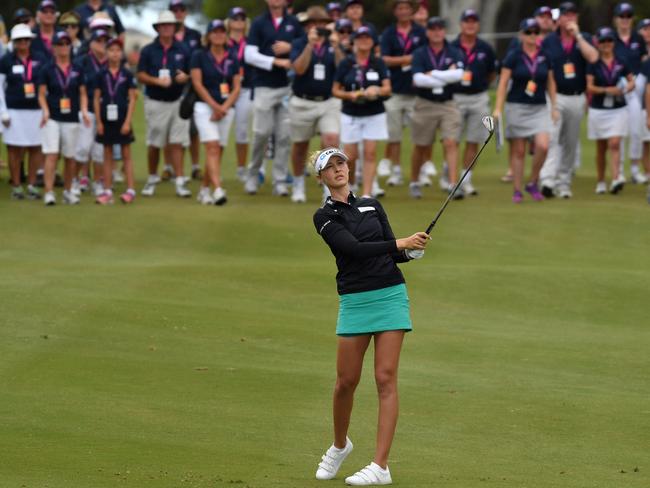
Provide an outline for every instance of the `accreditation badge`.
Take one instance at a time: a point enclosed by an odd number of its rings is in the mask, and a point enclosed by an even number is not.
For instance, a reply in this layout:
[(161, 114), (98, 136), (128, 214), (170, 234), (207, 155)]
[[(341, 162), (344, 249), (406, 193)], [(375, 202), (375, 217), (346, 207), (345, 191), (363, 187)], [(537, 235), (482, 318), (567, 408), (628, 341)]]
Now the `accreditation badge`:
[(220, 94), (222, 98), (226, 98), (229, 96), (230, 92), (230, 87), (228, 83), (222, 83), (219, 85), (220, 93)]
[(30, 83), (24, 83), (23, 88), (24, 86), (24, 95), (26, 99), (32, 99), (36, 97), (35, 87), (34, 83), (28, 82)]
[(106, 107), (106, 117), (107, 121), (113, 122), (118, 120), (118, 108), (117, 104), (108, 104)]
[(605, 95), (603, 102), (603, 107), (606, 108), (613, 108), (614, 106), (614, 97), (611, 95)]
[(412, 68), (412, 66), (410, 65), (404, 65), (401, 67), (401, 71), (404, 72), (410, 72)]
[(473, 72), (469, 70), (465, 70), (463, 73), (461, 80), (461, 85), (466, 87), (471, 86), (472, 81), (473, 77)]
[(444, 91), (444, 88), (442, 87), (435, 87), (432, 89), (432, 93), (435, 95), (443, 95)]
[(366, 77), (367, 81), (379, 81), (379, 75), (377, 71), (371, 70), (367, 72)]
[(318, 81), (322, 81), (325, 80), (326, 76), (326, 72), (325, 65), (321, 63), (318, 63), (314, 65), (314, 70), (313, 72), (314, 80)]
[(158, 73), (158, 78), (162, 78), (160, 79), (167, 78), (171, 78), (171, 73), (169, 69), (162, 68), (164, 69), (160, 69)]
[(12, 68), (12, 73), (15, 74), (19, 75), (23, 75), (25, 71), (25, 69), (24, 65), (20, 64), (18, 65), (13, 65)]
[(62, 97), (64, 98), (61, 98), (59, 103), (60, 113), (63, 114), (70, 114), (71, 112), (71, 99), (67, 97)]
[(563, 65), (563, 71), (565, 79), (574, 79), (576, 76), (575, 66), (572, 62), (568, 62)]
[(537, 84), (533, 80), (529, 80), (526, 86), (525, 92), (529, 97), (533, 97), (535, 94), (537, 90)]

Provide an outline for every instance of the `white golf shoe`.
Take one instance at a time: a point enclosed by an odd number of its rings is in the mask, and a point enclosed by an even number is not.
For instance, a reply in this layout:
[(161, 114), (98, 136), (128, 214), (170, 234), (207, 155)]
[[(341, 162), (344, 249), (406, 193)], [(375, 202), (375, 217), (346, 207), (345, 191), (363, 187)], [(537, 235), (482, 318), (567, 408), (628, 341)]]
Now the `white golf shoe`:
[(400, 166), (393, 166), (391, 170), (391, 174), (387, 180), (387, 184), (390, 186), (399, 186), (404, 183), (401, 168)]
[(477, 190), (470, 181), (466, 179), (462, 184), (461, 187), (463, 191), (466, 195), (470, 195), (474, 196), (479, 194)]
[(219, 187), (214, 190), (214, 191), (212, 195), (212, 198), (214, 202), (214, 205), (220, 206), (225, 204), (227, 201), (226, 191), (223, 188)]
[(371, 192), (371, 193), (374, 198), (380, 198), (384, 196), (385, 194), (385, 190), (383, 190), (379, 185), (378, 180), (375, 176), (375, 178), (373, 181)]
[(294, 181), (292, 186), (292, 190), (291, 201), (294, 203), (306, 203), (305, 180), (305, 176), (298, 176), (294, 177)]
[(273, 191), (273, 195), (283, 197), (285, 197), (289, 195), (289, 191), (286, 183), (284, 182), (276, 182), (274, 185)]
[(353, 475), (346, 478), (344, 482), (348, 485), (357, 486), (386, 485), (393, 484), (388, 465), (385, 470), (373, 462)]
[(605, 194), (607, 191), (607, 186), (605, 182), (603, 181), (599, 181), (596, 186), (595, 193), (598, 194)]
[(175, 191), (176, 195), (177, 196), (181, 198), (187, 198), (191, 197), (191, 191), (184, 186), (185, 185), (177, 184), (176, 187)]
[(377, 175), (380, 177), (387, 177), (391, 175), (391, 168), (392, 164), (390, 160), (385, 158), (384, 158), (379, 161), (377, 169)]
[(197, 200), (200, 204), (205, 205), (212, 205), (215, 203), (214, 202), (210, 193), (210, 189), (207, 187), (201, 187), (199, 191), (197, 196)]
[(65, 190), (63, 193), (63, 200), (64, 204), (72, 205), (76, 205), (80, 203), (80, 198), (71, 191)]
[(50, 191), (45, 193), (43, 199), (45, 205), (48, 206), (52, 206), (56, 205), (56, 197), (54, 193), (55, 192)]
[(449, 172), (447, 162), (443, 163), (443, 167), (439, 178), (439, 186), (442, 191), (447, 191), (450, 184), (449, 181)]
[(433, 162), (429, 160), (424, 163), (422, 167), (427, 175), (430, 176), (436, 176), (437, 174), (437, 170), (435, 166), (434, 162)]
[(411, 197), (411, 198), (418, 199), (422, 198), (422, 192), (420, 183), (416, 182), (411, 182), (409, 186), (409, 193)]
[(329, 480), (334, 478), (338, 472), (341, 465), (344, 460), (353, 451), (353, 445), (350, 439), (346, 437), (346, 444), (344, 448), (339, 449), (332, 445), (322, 457), (322, 461), (319, 463), (316, 475), (317, 480)]

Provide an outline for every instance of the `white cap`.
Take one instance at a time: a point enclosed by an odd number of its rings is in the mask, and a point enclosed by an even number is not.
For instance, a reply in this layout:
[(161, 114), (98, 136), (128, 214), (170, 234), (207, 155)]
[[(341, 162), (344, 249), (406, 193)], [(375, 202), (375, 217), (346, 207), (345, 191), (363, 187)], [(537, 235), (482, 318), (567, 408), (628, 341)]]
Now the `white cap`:
[(326, 148), (319, 153), (314, 162), (314, 168), (316, 173), (320, 173), (327, 165), (329, 161), (333, 156), (337, 156), (341, 157), (344, 161), (348, 161), (348, 157), (341, 151), (337, 148)]
[(16, 24), (11, 30), (11, 40), (13, 41), (19, 39), (23, 39), (27, 38), (31, 39), (35, 37), (35, 36), (27, 24)]
[(115, 24), (113, 20), (109, 18), (99, 17), (92, 19), (89, 24), (89, 29), (94, 29), (102, 27), (107, 27), (111, 28), (115, 26)]
[(153, 24), (154, 27), (160, 24), (175, 24), (179, 23), (175, 16), (174, 13), (169, 10), (164, 10), (159, 13), (158, 20), (154, 23)]

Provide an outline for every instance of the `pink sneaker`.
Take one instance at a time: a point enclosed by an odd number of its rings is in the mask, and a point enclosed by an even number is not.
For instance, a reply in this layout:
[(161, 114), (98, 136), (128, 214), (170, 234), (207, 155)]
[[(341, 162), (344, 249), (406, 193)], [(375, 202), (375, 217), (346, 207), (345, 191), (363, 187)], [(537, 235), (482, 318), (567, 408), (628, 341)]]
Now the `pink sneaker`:
[(120, 200), (125, 204), (129, 204), (133, 202), (136, 196), (132, 193), (127, 191), (120, 196)]
[(106, 205), (110, 205), (114, 203), (113, 200), (112, 194), (108, 194), (107, 192), (104, 192), (96, 198), (96, 202), (97, 204)]
[(534, 201), (542, 201), (545, 199), (542, 193), (540, 192), (536, 183), (531, 182), (525, 186), (525, 191), (530, 194)]
[(513, 203), (519, 204), (520, 203), (523, 201), (523, 194), (519, 191), (514, 191), (512, 199)]

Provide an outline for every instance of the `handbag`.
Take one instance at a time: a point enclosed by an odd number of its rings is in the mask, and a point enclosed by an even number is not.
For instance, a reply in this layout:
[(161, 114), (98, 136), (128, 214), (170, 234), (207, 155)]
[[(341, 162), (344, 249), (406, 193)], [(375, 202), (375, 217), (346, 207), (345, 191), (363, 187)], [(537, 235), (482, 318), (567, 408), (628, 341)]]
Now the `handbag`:
[(184, 91), (180, 105), (179, 110), (179, 115), (182, 119), (187, 120), (191, 118), (193, 114), (194, 105), (198, 99), (198, 97), (191, 83), (188, 84)]

